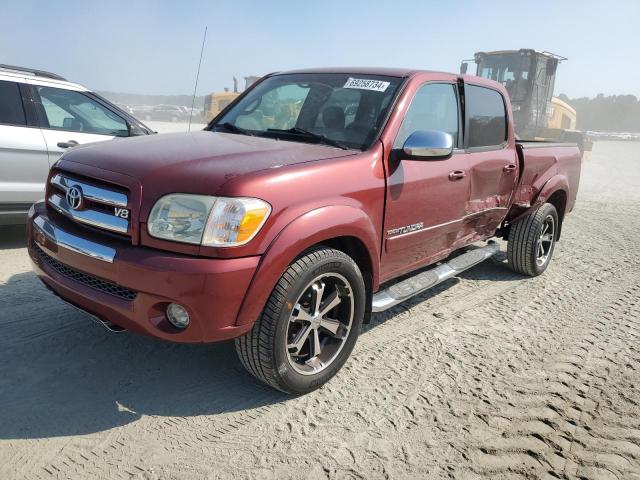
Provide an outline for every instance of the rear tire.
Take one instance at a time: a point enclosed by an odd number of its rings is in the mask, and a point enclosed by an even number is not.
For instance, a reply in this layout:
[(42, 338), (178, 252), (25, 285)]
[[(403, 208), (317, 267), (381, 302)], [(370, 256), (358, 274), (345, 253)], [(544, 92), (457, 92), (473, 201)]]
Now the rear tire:
[(548, 266), (551, 260), (555, 246), (559, 226), (557, 210), (552, 204), (546, 203), (537, 210), (512, 225), (509, 233), (507, 253), (508, 265), (516, 272), (533, 277), (542, 274)]
[(310, 251), (291, 264), (276, 285), (263, 312), (249, 333), (235, 340), (237, 354), (245, 369), (261, 381), (288, 394), (303, 394), (315, 390), (330, 380), (341, 368), (353, 350), (365, 313), (366, 290), (362, 275), (356, 263), (344, 252), (320, 246)]

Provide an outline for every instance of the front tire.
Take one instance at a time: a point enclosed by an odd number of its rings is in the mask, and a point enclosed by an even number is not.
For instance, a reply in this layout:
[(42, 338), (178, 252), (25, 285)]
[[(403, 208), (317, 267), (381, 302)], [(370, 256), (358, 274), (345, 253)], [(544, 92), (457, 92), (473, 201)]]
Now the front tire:
[(252, 375), (276, 389), (291, 394), (303, 394), (315, 390), (330, 380), (346, 362), (356, 342), (365, 313), (366, 292), (363, 277), (356, 263), (344, 252), (324, 247), (318, 247), (308, 252), (291, 264), (276, 285), (262, 314), (248, 334), (235, 340), (236, 350), (242, 364)]
[(546, 203), (537, 210), (522, 219), (511, 226), (508, 240), (507, 257), (509, 266), (516, 272), (533, 277), (542, 274), (548, 266), (551, 260), (555, 247), (559, 225), (557, 210), (552, 204)]

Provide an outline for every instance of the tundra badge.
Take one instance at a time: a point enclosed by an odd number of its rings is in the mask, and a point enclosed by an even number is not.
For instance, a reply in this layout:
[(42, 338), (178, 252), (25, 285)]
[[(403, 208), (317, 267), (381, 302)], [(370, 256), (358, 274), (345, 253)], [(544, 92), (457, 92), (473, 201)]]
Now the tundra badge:
[(423, 222), (419, 222), (417, 223), (388, 230), (387, 233), (389, 237), (397, 236), (411, 233), (417, 231), (422, 230), (424, 227)]

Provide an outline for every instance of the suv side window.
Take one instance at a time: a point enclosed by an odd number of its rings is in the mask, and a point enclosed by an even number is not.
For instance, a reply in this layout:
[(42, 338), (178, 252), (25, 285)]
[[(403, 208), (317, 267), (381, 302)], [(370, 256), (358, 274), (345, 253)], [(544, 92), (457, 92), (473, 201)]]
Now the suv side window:
[(18, 126), (26, 126), (26, 118), (19, 89), (18, 84), (14, 82), (4, 81), (0, 81), (0, 124)]
[(500, 146), (506, 141), (507, 135), (507, 129), (505, 105), (502, 95), (498, 91), (487, 88), (467, 84), (465, 87), (465, 102), (467, 114), (469, 122), (468, 147), (470, 148), (477, 147)]
[(394, 148), (402, 148), (407, 138), (417, 130), (436, 130), (452, 134), (455, 148), (457, 146), (459, 125), (458, 104), (455, 84), (433, 83), (423, 85), (416, 93), (406, 113), (394, 144)]
[(54, 129), (76, 132), (98, 134), (113, 136), (129, 136), (128, 126), (125, 120), (99, 103), (80, 92), (50, 87), (39, 86), (37, 88), (48, 126), (43, 127)]

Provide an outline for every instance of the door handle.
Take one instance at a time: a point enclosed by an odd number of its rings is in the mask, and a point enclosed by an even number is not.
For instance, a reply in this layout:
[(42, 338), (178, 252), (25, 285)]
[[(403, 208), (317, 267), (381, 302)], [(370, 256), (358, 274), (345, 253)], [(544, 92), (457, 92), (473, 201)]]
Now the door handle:
[(74, 140), (70, 140), (66, 142), (58, 142), (57, 145), (60, 148), (70, 148), (78, 145), (78, 142)]
[(459, 180), (465, 177), (466, 175), (465, 171), (459, 170), (453, 170), (455, 171), (451, 171), (448, 175), (449, 180), (454, 181)]
[(517, 168), (517, 165), (513, 164), (509, 164), (505, 166), (504, 165), (503, 170), (504, 172), (509, 173), (515, 172)]

